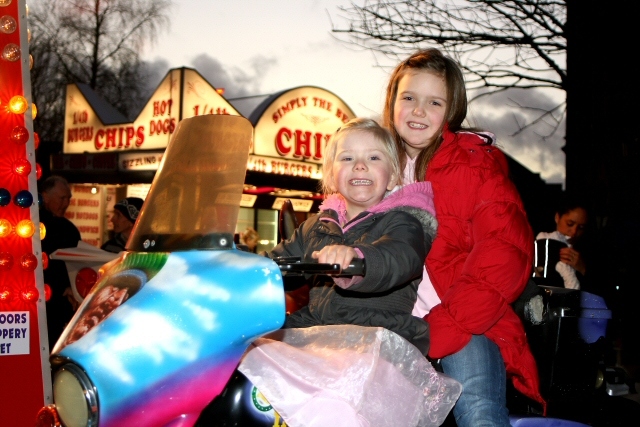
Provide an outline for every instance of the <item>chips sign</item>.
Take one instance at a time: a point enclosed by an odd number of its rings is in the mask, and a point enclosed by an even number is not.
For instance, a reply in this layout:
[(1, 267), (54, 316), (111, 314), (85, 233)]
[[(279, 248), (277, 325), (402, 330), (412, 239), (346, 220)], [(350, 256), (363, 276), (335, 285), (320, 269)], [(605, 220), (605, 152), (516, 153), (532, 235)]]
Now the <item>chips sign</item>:
[[(113, 107), (96, 99), (95, 95), (86, 85), (74, 84), (68, 85), (66, 98), (64, 152), (67, 157), (71, 154), (89, 156), (110, 153), (118, 155), (118, 170), (157, 170), (163, 149), (167, 146), (181, 119), (207, 114), (220, 114), (241, 115), (228, 101), (195, 70), (186, 68), (170, 70), (134, 122), (128, 124)], [(352, 110), (338, 97), (330, 91), (314, 86), (302, 86), (275, 94), (266, 99), (251, 115), (250, 119), (254, 126), (254, 141), (247, 170), (275, 174), (317, 179), (322, 177), (321, 167), (325, 145), (338, 128), (355, 116)], [(88, 169), (83, 163), (82, 169)]]
[(289, 90), (272, 97), (271, 101), (261, 114), (255, 125), (254, 146), (251, 154), (258, 156), (264, 156), (296, 162), (302, 162), (316, 164), (321, 164), (323, 158), (325, 145), (338, 128), (355, 116), (351, 109), (336, 95), (324, 89), (310, 86), (305, 86)]
[(180, 119), (209, 114), (241, 115), (238, 111), (207, 82), (196, 70), (184, 67), (170, 70), (133, 123), (127, 123), (121, 114), (94, 93), (87, 85), (71, 84), (67, 86), (65, 114), (65, 128), (63, 146), (63, 153), (68, 154), (73, 153), (147, 150), (166, 148), (175, 130)]

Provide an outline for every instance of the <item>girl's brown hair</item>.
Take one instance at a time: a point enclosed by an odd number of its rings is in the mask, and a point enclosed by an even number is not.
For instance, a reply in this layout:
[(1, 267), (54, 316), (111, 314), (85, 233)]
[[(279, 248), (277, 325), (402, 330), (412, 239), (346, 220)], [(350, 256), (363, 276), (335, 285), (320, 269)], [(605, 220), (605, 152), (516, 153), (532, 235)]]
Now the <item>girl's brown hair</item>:
[(383, 123), (391, 132), (395, 140), (400, 156), (401, 166), (404, 170), (406, 160), (404, 142), (394, 126), (394, 107), (397, 95), (399, 81), (406, 75), (412, 72), (428, 71), (442, 77), (445, 81), (447, 96), (447, 105), (443, 125), (439, 130), (433, 142), (426, 148), (421, 151), (416, 159), (415, 176), (415, 181), (424, 181), (427, 165), (442, 142), (442, 134), (445, 124), (453, 132), (460, 130), (467, 113), (467, 99), (465, 83), (463, 74), (457, 62), (444, 54), (435, 47), (418, 51), (402, 62), (393, 70), (387, 89), (383, 117)]

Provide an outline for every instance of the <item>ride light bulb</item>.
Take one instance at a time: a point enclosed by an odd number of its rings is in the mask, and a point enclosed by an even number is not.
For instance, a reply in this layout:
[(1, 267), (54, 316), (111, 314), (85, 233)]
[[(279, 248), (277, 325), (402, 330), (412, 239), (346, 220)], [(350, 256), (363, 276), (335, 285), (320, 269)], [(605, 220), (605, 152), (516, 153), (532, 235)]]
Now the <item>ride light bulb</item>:
[(29, 137), (29, 133), (27, 129), (23, 126), (19, 125), (13, 128), (10, 135), (10, 139), (17, 144), (24, 144), (28, 142)]
[(25, 97), (20, 95), (16, 95), (11, 98), (9, 102), (9, 111), (15, 114), (23, 114), (28, 108), (28, 103)]
[(7, 286), (0, 288), (0, 302), (8, 302), (10, 299), (12, 295), (12, 293), (11, 291)]
[(0, 238), (6, 237), (7, 236), (11, 233), (13, 228), (11, 224), (8, 220), (4, 219), (0, 219)]
[(16, 232), (19, 236), (24, 238), (28, 238), (32, 237), (35, 232), (35, 226), (32, 221), (28, 219), (24, 219), (19, 222), (16, 226)]
[(16, 44), (12, 43), (8, 43), (4, 48), (2, 54), (3, 59), (4, 59), (10, 62), (14, 62), (19, 60), (21, 55), (20, 54), (20, 47)]
[(31, 164), (26, 158), (21, 158), (14, 161), (12, 167), (13, 165), (13, 171), (18, 175), (22, 176), (26, 176), (30, 173), (32, 169)]
[(14, 259), (12, 254), (8, 252), (0, 252), (0, 271), (8, 271), (12, 268), (14, 263)]
[(8, 15), (3, 15), (5, 16), (0, 17), (0, 30), (2, 33), (9, 34), (13, 33), (17, 29), (17, 25), (16, 21), (12, 16)]
[(29, 288), (22, 290), (21, 295), (22, 300), (28, 302), (36, 302), (39, 296), (39, 293), (35, 286), (30, 286)]
[(34, 271), (38, 264), (38, 262), (37, 257), (33, 254), (28, 252), (23, 255), (20, 260), (20, 264), (21, 268), (27, 271)]

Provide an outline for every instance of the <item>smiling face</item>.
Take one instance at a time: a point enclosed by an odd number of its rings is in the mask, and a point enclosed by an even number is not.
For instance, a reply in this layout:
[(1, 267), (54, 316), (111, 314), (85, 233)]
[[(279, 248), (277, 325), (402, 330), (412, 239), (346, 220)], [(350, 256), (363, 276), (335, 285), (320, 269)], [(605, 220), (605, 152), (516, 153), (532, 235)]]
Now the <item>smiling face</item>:
[(397, 180), (384, 144), (371, 133), (364, 131), (351, 131), (337, 142), (335, 159), (331, 173), (332, 188), (345, 198), (347, 209), (347, 218), (351, 219), (382, 200), (386, 191), (394, 188)]
[(442, 76), (430, 71), (408, 71), (399, 81), (397, 93), (394, 104), (393, 122), (398, 133), (404, 141), (406, 150), (410, 157), (414, 158), (425, 148), (434, 142), (444, 122), (447, 108), (447, 89), (445, 80)]

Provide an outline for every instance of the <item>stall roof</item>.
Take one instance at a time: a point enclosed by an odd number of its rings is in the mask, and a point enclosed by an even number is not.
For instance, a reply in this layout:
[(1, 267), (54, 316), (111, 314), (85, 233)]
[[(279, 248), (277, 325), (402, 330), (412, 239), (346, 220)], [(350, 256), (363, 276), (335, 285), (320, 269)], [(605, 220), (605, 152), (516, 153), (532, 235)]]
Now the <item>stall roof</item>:
[(76, 85), (93, 109), (95, 113), (104, 125), (111, 125), (124, 123), (128, 123), (130, 120), (117, 110), (92, 89), (89, 85), (82, 83), (76, 83)]
[(267, 109), (271, 104), (283, 94), (291, 90), (292, 89), (286, 89), (267, 96), (264, 100), (257, 105), (251, 113), (248, 118), (254, 127)]

